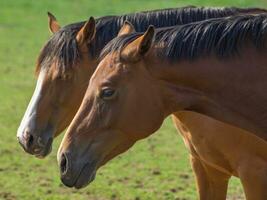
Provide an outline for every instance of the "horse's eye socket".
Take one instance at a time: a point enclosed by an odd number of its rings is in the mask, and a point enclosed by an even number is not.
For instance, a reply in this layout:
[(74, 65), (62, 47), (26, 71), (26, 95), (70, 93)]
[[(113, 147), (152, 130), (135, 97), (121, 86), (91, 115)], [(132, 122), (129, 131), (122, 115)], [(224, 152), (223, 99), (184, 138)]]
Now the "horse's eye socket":
[(112, 99), (110, 98), (114, 97), (115, 93), (115, 90), (108, 88), (104, 89), (103, 89), (100, 94), (100, 97), (103, 99)]

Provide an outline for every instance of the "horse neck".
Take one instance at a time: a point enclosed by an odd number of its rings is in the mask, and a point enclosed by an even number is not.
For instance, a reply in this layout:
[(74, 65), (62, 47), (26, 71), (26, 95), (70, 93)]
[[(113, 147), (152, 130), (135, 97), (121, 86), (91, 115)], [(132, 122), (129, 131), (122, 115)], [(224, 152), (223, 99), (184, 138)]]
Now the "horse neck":
[[(165, 110), (167, 115), (183, 110), (189, 110), (203, 114), (224, 122), (243, 128), (258, 135), (267, 139), (266, 133), (267, 127), (260, 127), (257, 120), (261, 120), (253, 108), (248, 111), (244, 105), (240, 104), (240, 100), (245, 101), (245, 97), (251, 97), (255, 87), (264, 80), (267, 74), (266, 70), (259, 74), (259, 65), (264, 66), (264, 62), (267, 62), (263, 55), (256, 54), (255, 49), (246, 52), (240, 57), (225, 59), (219, 59), (214, 56), (210, 56), (206, 58), (201, 58), (191, 61), (182, 61), (171, 64), (154, 57), (148, 63), (148, 68), (154, 77), (158, 80), (159, 88)], [(250, 99), (252, 105), (257, 103), (257, 96)], [(254, 120), (253, 115), (259, 118)], [(247, 113), (251, 114), (248, 117)]]
[[(223, 79), (217, 78), (219, 72), (215, 68), (211, 69), (213, 65), (211, 61), (206, 61), (197, 61), (191, 62), (183, 61), (176, 64), (163, 63), (154, 63), (152, 72), (155, 77), (159, 80), (159, 85), (161, 89), (164, 102), (166, 102), (168, 114), (181, 110), (192, 110), (198, 112), (206, 112), (202, 114), (205, 114), (209, 111), (212, 105), (216, 106), (217, 104), (212, 97), (217, 94), (213, 91), (219, 90), (223, 85)], [(207, 110), (206, 105), (210, 105)]]

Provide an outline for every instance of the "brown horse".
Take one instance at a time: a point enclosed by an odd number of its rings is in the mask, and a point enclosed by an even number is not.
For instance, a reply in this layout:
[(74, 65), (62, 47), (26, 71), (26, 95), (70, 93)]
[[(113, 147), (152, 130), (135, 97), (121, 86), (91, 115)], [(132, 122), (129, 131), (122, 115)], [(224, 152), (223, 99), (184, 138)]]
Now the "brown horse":
[(124, 20), (130, 21), (138, 31), (145, 31), (150, 23), (157, 27), (165, 27), (179, 24), (183, 24), (206, 19), (246, 13), (253, 13), (266, 12), (262, 9), (249, 9), (227, 8), (218, 9), (212, 8), (203, 8), (187, 7), (185, 8), (160, 10), (130, 14), (129, 15), (105, 17), (97, 19), (96, 25), (92, 17), (87, 23), (83, 22), (72, 24), (65, 27), (61, 28), (54, 16), (49, 13), (49, 29), (54, 33), (42, 50), (38, 59), (37, 64), (36, 73), (38, 77), (37, 85), (30, 103), (21, 122), (17, 135), (20, 143), (27, 153), (33, 154), (39, 157), (45, 157), (51, 150), (52, 140), (66, 128), (73, 118), (79, 107), (91, 76), (98, 62), (98, 56), (103, 47), (118, 34)]
[[(191, 164), (195, 175), (200, 200), (215, 200), (226, 199), (228, 182), (231, 176), (239, 177), (240, 178), (245, 191), (246, 199), (260, 199), (262, 200), (267, 198), (267, 193), (265, 190), (267, 183), (266, 171), (267, 167), (267, 143), (263, 140), (242, 129), (229, 125), (197, 113), (187, 111), (185, 112), (178, 112), (172, 115), (175, 124), (178, 131), (182, 135), (184, 142), (190, 153)], [(125, 31), (129, 33), (133, 33), (134, 29), (125, 28)], [(225, 140), (225, 138), (231, 138), (231, 140)]]
[(174, 114), (173, 119), (177, 128), (181, 134), (187, 147), (190, 152), (190, 157), (191, 163), (195, 176), (200, 200), (225, 200), (226, 198), (228, 182), (231, 176), (239, 177), (244, 188), (246, 199), (251, 200), (263, 200), (267, 199), (267, 193), (266, 189), (267, 185), (267, 178), (266, 174), (267, 168), (267, 143), (260, 138), (244, 130), (218, 121), (198, 113), (194, 113), (189, 111), (183, 111)]
[[(238, 16), (229, 18), (209, 20), (176, 27), (159, 30), (154, 38), (154, 28), (150, 27), (144, 34), (136, 33), (116, 38), (108, 44), (102, 53), (102, 60), (91, 79), (83, 101), (62, 142), (58, 155), (60, 165), (62, 182), (67, 185), (79, 188), (86, 185), (93, 180), (97, 169), (115, 156), (129, 149), (136, 141), (146, 137), (158, 130), (165, 118), (171, 114), (184, 110), (190, 110), (210, 116), (246, 129), (266, 139), (263, 117), (267, 105), (263, 103), (266, 96), (260, 92), (267, 86), (265, 77), (266, 73), (266, 50), (264, 45), (266, 41), (267, 15), (258, 15), (256, 16)], [(243, 182), (245, 186), (251, 179), (252, 171), (247, 181)], [(247, 169), (239, 173), (241, 178)], [(227, 138), (226, 144), (232, 138)], [(190, 126), (190, 121), (185, 124)], [(248, 161), (244, 163), (248, 167)], [(254, 106), (249, 107), (248, 103)], [(221, 130), (228, 130), (226, 127)], [(235, 175), (235, 171), (230, 172)], [(218, 123), (218, 127), (222, 126)]]

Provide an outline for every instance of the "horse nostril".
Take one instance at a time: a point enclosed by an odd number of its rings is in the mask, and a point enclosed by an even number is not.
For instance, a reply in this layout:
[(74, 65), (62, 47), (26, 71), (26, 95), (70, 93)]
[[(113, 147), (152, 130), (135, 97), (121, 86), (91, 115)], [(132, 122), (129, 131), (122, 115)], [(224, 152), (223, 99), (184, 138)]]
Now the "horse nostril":
[(30, 146), (32, 146), (34, 141), (34, 137), (30, 134), (29, 134), (26, 140), (26, 146), (28, 149), (32, 147)]
[(61, 160), (60, 163), (60, 171), (62, 175), (66, 174), (68, 169), (68, 161), (65, 155), (66, 154), (62, 154)]

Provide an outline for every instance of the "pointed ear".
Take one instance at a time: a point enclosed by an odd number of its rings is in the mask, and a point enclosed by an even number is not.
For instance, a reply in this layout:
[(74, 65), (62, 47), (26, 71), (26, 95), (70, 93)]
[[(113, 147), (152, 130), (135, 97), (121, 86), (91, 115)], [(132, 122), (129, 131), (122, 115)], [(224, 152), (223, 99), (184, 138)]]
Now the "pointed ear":
[(88, 44), (94, 39), (96, 31), (95, 24), (95, 19), (92, 17), (90, 17), (90, 18), (83, 26), (79, 31), (76, 36), (76, 40), (78, 44), (81, 49), (87, 49), (87, 44)]
[(54, 15), (49, 12), (47, 12), (48, 15), (49, 29), (51, 32), (52, 33), (56, 33), (61, 28)]
[(146, 55), (146, 54), (149, 50), (153, 42), (155, 29), (154, 28), (153, 26), (149, 26), (149, 27), (145, 33), (129, 44), (123, 49), (120, 56), (124, 60), (132, 62), (136, 62), (140, 60), (142, 57)]
[(126, 20), (125, 22), (124, 20), (124, 23), (121, 28), (118, 34), (118, 36), (120, 36), (133, 33), (135, 32), (135, 28), (134, 27), (130, 22)]

